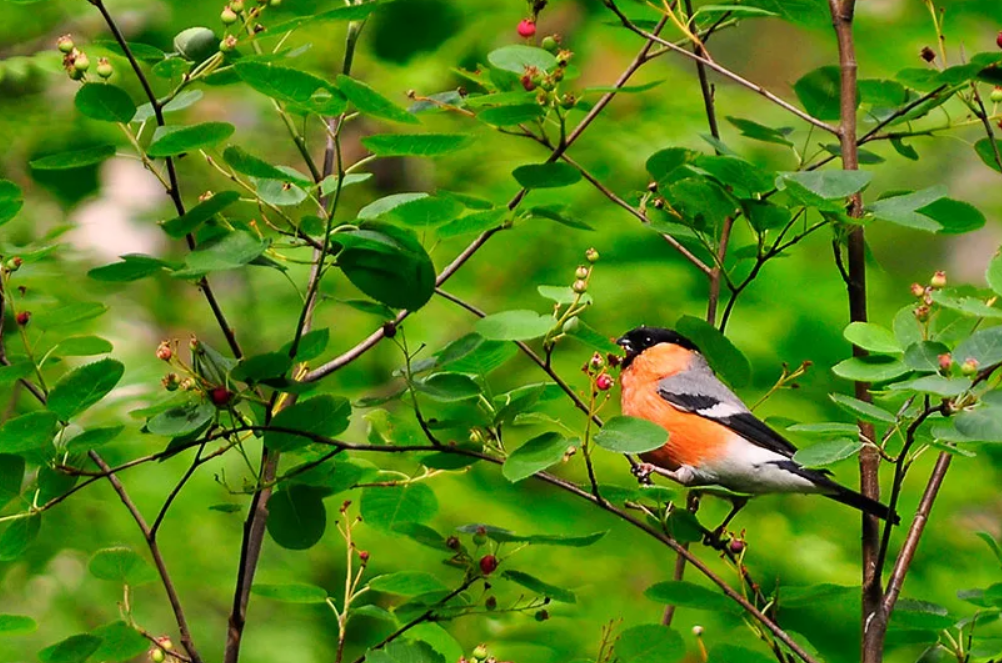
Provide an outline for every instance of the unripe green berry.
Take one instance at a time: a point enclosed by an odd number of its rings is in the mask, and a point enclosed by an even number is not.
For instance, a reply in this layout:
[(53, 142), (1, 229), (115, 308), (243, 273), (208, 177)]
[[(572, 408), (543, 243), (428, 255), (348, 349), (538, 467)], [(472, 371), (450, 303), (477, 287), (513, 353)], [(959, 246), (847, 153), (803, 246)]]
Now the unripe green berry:
[(87, 71), (90, 67), (89, 59), (85, 53), (81, 52), (80, 51), (74, 60), (73, 65), (74, 69), (79, 72), (83, 73)]
[(567, 333), (572, 333), (578, 330), (580, 326), (580, 322), (577, 317), (573, 317), (564, 322), (562, 326), (562, 332)]
[(484, 644), (479, 644), (473, 651), (471, 655), (476, 660), (481, 660), (486, 659), (489, 654), (488, 650)]
[(98, 61), (96, 72), (102, 78), (106, 79), (112, 76), (113, 72), (113, 68), (110, 62), (107, 58), (101, 57)]
[(232, 10), (230, 6), (225, 6), (220, 15), (220, 19), (224, 25), (230, 25), (234, 23), (238, 20), (238, 15)]
[(152, 663), (165, 663), (166, 655), (162, 649), (156, 647), (151, 649), (149, 653), (149, 658)]
[(6, 262), (5, 266), (8, 272), (16, 272), (20, 268), (23, 263), (23, 259), (18, 256), (14, 256)]
[(236, 37), (232, 35), (227, 35), (220, 43), (219, 50), (224, 53), (232, 52), (235, 49), (238, 42)]
[(586, 252), (585, 256), (587, 260), (591, 263), (595, 263), (600, 259), (600, 254), (593, 248), (589, 248)]
[(68, 34), (60, 37), (57, 41), (57, 47), (59, 51), (65, 54), (71, 53), (75, 47), (75, 45), (70, 35)]
[(270, 0), (269, 5), (272, 7), (277, 7), (281, 5), (282, 4), (282, 0)]
[(577, 268), (575, 275), (577, 279), (586, 279), (589, 274), (589, 269), (582, 265)]
[(577, 101), (576, 97), (572, 94), (569, 93), (562, 95), (559, 101), (561, 108), (568, 110), (572, 108), (576, 105)]
[(582, 294), (587, 291), (587, 282), (582, 279), (577, 279), (572, 285), (572, 289), (575, 293)]
[(1002, 103), (1002, 87), (996, 86), (990, 94), (990, 100), (995, 103)]
[(542, 39), (540, 46), (545, 50), (551, 53), (555, 54), (559, 49), (559, 44), (554, 36), (547, 36)]
[(961, 373), (966, 376), (971, 376), (977, 373), (979, 365), (979, 362), (975, 359), (969, 358), (961, 364)]
[(228, 8), (232, 11), (238, 14), (244, 11), (245, 6), (243, 0), (234, 0), (230, 3)]

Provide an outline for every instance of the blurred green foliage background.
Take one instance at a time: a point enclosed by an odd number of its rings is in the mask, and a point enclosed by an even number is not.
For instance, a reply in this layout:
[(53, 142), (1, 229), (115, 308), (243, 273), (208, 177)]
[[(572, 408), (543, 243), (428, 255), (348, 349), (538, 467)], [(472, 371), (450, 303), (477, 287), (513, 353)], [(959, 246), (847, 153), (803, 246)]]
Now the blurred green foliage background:
[[(164, 237), (154, 224), (173, 215), (167, 197), (136, 159), (116, 159), (57, 182), (27, 168), (30, 159), (107, 138), (126, 145), (115, 128), (82, 118), (71, 102), (77, 86), (61, 74), (53, 42), (68, 31), (80, 45), (110, 37), (96, 10), (82, 0), (0, 2), (0, 174), (26, 191), (25, 211), (4, 229), (0, 243), (8, 253), (60, 242), (55, 257), (26, 266), (17, 281), (27, 287), (26, 304), (40, 309), (85, 300), (106, 301), (112, 311), (87, 326), (110, 340), (129, 370), (112, 399), (89, 415), (91, 424), (127, 423), (129, 429), (105, 454), (113, 464), (157, 449), (127, 412), (158, 395), (162, 367), (153, 352), (161, 338), (195, 335), (221, 348), (224, 344), (197, 289), (165, 276), (124, 286), (98, 284), (85, 271), (133, 250), (181, 258), (185, 247)], [(433, 478), (440, 508), (432, 524), (442, 532), (470, 522), (485, 522), (525, 533), (610, 533), (590, 549), (529, 547), (509, 563), (577, 593), (577, 605), (552, 605), (547, 623), (517, 614), (464, 619), (445, 625), (466, 650), (487, 641), (501, 659), (522, 663), (595, 657), (602, 624), (621, 619), (626, 626), (658, 621), (662, 607), (641, 597), (646, 586), (671, 577), (675, 557), (654, 541), (540, 483), (509, 484), (493, 466)], [(539, 202), (561, 202), (595, 231), (573, 230), (538, 218), (498, 235), (446, 286), (488, 312), (519, 308), (549, 311), (536, 285), (569, 285), (587, 247), (602, 253), (589, 289), (596, 302), (582, 318), (605, 335), (614, 336), (640, 323), (670, 326), (681, 315), (705, 316), (706, 281), (654, 234), (585, 183), (532, 196)], [(768, 266), (739, 302), (727, 334), (753, 363), (753, 383), (741, 392), (752, 403), (775, 382), (782, 363), (815, 362), (796, 391), (780, 391), (758, 413), (803, 422), (850, 419), (830, 403), (827, 393), (852, 389), (828, 371), (848, 354), (846, 292), (832, 259), (830, 232), (823, 230)], [(1002, 238), (1000, 181), (971, 150), (979, 126), (910, 141), (922, 159), (904, 161), (884, 142), (870, 147), (888, 161), (867, 167), (877, 175), (867, 199), (883, 191), (946, 184), (952, 196), (975, 204), (989, 218), (986, 227), (968, 236), (939, 236), (878, 224), (868, 230), (870, 318), (885, 325), (911, 300), (907, 286), (945, 268), (952, 282), (983, 286), (983, 270)], [(28, 614), (41, 624), (34, 634), (0, 639), (0, 661), (29, 662), (43, 646), (118, 618), (119, 588), (86, 574), (86, 560), (98, 548), (121, 543), (146, 553), (134, 524), (107, 484), (97, 483), (46, 515), (39, 539), (23, 560), (0, 564), (0, 612)], [(402, 104), (408, 89), (425, 95), (466, 85), (454, 68), (474, 68), (494, 48), (519, 41), (514, 28), (527, 11), (522, 0), (398, 0), (366, 25), (353, 74)], [(645, 159), (660, 148), (679, 146), (711, 152), (693, 64), (670, 54), (643, 68), (635, 83), (662, 81), (650, 91), (618, 97), (570, 152), (620, 196), (635, 202), (646, 186)], [(238, 457), (202, 468), (172, 507), (161, 542), (203, 654), (215, 661), (221, 655), (238, 556), (242, 515), (209, 510), (210, 504), (245, 504), (224, 485), (240, 487), (245, 468)], [(1000, 569), (975, 531), (1002, 534), (1001, 452), (986, 445), (954, 463), (904, 592), (968, 614), (955, 591), (999, 581)], [(749, 568), (766, 585), (859, 584), (859, 519), (856, 512), (817, 497), (772, 496), (754, 500), (734, 524), (747, 531)], [(503, 205), (518, 189), (510, 170), (546, 158), (546, 150), (450, 113), (426, 118), (427, 130), (475, 132), (475, 147), (438, 160), (387, 159), (371, 164), (375, 179), (345, 192), (342, 220), (373, 199), (392, 192), (442, 189), (477, 195)], [(797, 25), (777, 19), (749, 20), (713, 38), (715, 59), (789, 100), (792, 82), (817, 66), (837, 63), (835, 41), (823, 2), (815, 18)], [(597, 0), (553, 0), (540, 18), (539, 34), (559, 33), (574, 54), (580, 86), (611, 84), (641, 46)], [(291, 337), (301, 300), (294, 289), (273, 271), (252, 269), (214, 277), (217, 294), (248, 353), (277, 349)], [(326, 607), (289, 605), (253, 597), (243, 655), (245, 662), (332, 660), (337, 636), (333, 616)], [(856, 10), (860, 75), (872, 79), (922, 65), (918, 51), (936, 40), (926, 8), (920, 0), (869, 0)], [(223, 120), (238, 126), (233, 141), (279, 162), (298, 166), (298, 155), (266, 98), (241, 87), (218, 87), (184, 113), (185, 122)], [(170, 50), (173, 34), (198, 24), (220, 31), (218, 2), (115, 0), (108, 5), (130, 39)], [(337, 592), (343, 581), (343, 541), (331, 527), (321, 544), (304, 553), (284, 550), (267, 540), (258, 575), (260, 582), (304, 581)], [(858, 599), (782, 613), (783, 626), (803, 634), (832, 662), (857, 659)], [(945, 1), (946, 43), (953, 57), (993, 49), (1002, 9), (996, 0)], [(452, 586), (459, 572), (439, 565), (442, 556), (407, 539), (362, 526), (356, 533), (359, 545), (371, 551), (370, 574), (413, 568), (430, 570)], [(337, 303), (359, 295), (340, 275), (325, 282), (316, 325), (332, 329), (331, 354), (347, 349), (378, 326), (380, 319)], [(385, 343), (325, 382), (323, 389), (354, 398), (389, 392), (402, 355)], [(408, 343), (437, 349), (471, 330), (473, 317), (438, 297), (404, 325)], [(825, 141), (753, 93), (715, 79), (719, 115), (751, 118), (769, 126), (794, 126), (797, 146)], [(141, 510), (153, 514), (189, 462), (178, 457), (122, 475)], [(312, 45), (296, 65), (332, 79), (343, 57), (343, 24), (297, 32), (291, 43)], [(701, 624), (708, 647), (732, 642), (761, 648), (737, 617), (681, 609), (675, 624), (695, 653), (690, 627)], [(137, 618), (151, 633), (173, 632), (173, 620), (160, 585), (139, 587), (132, 600)], [(775, 170), (796, 167), (790, 150), (747, 140), (723, 122), (723, 141), (744, 156)], [(219, 175), (195, 157), (178, 161), (185, 201), (225, 186)], [(491, 377), (496, 392), (544, 379), (537, 369), (520, 355)], [(578, 388), (586, 384), (579, 370), (592, 351), (567, 341), (557, 348), (554, 366)], [(930, 453), (916, 463), (905, 485), (902, 513), (912, 514), (931, 466)], [(360, 617), (351, 627), (349, 649), (356, 654), (387, 631), (378, 621)], [(632, 484), (623, 459), (599, 451), (598, 470), (603, 483)], [(332, 0), (285, 0), (279, 14), (289, 17), (339, 5)], [(351, 161), (363, 155), (357, 137), (378, 128), (365, 119), (348, 132), (344, 147)], [(465, 237), (428, 247), (439, 269), (465, 246)], [(119, 57), (115, 81), (139, 100), (142, 92)], [(712, 525), (725, 513), (726, 504), (707, 499), (701, 518)], [(894, 647), (890, 661), (915, 661), (923, 644)], [(346, 439), (364, 441), (368, 421), (358, 409)], [(581, 415), (559, 400), (548, 411), (579, 427)], [(8, 412), (32, 407), (7, 386), (3, 395)], [(834, 467), (840, 481), (856, 485), (855, 460)], [(696, 553), (735, 581), (711, 550)], [(292, 265), (291, 279), (305, 283), (306, 267)], [(319, 154), (323, 138), (315, 125), (308, 133)], [(393, 598), (370, 593), (365, 599), (388, 606)], [(578, 464), (560, 471), (582, 480)], [(515, 588), (499, 588), (500, 596), (517, 597)]]

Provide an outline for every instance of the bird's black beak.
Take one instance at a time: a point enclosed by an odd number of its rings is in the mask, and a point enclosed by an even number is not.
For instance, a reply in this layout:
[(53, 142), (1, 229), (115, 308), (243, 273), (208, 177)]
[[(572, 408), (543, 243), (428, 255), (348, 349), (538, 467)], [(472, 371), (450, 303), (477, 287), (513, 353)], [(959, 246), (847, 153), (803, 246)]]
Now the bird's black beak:
[(628, 355), (634, 353), (635, 351), (630, 340), (627, 336), (622, 336), (616, 340), (616, 344), (620, 346), (625, 350)]

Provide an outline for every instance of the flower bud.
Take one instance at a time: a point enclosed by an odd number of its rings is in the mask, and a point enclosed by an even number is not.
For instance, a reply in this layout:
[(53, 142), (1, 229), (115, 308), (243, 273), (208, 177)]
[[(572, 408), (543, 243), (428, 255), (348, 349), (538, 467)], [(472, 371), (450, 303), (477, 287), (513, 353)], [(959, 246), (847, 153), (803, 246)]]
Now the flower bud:
[(945, 287), (947, 283), (947, 279), (945, 271), (941, 270), (937, 270), (933, 275), (930, 280), (930, 286), (934, 288), (941, 288)]
[(109, 60), (104, 57), (98, 58), (98, 63), (96, 69), (96, 73), (102, 78), (107, 79), (111, 77), (113, 73), (113, 68)]
[(599, 253), (593, 248), (589, 248), (585, 254), (586, 259), (591, 263), (594, 263), (598, 261), (600, 257)]
[(937, 356), (939, 369), (943, 371), (948, 371), (952, 366), (954, 362), (951, 353), (944, 353)]
[(75, 46), (70, 34), (67, 34), (60, 37), (57, 41), (57, 47), (59, 51), (65, 54), (71, 53), (74, 50)]
[(588, 285), (586, 281), (582, 279), (577, 279), (572, 285), (572, 289), (575, 293), (579, 294), (583, 294), (587, 291)]
[(923, 322), (927, 320), (929, 316), (930, 312), (930, 307), (926, 305), (921, 305), (916, 308), (913, 312), (915, 317), (918, 321)]
[(971, 376), (977, 373), (979, 365), (979, 363), (976, 359), (972, 358), (968, 358), (962, 363), (961, 368), (961, 373), (966, 376)]
[(925, 288), (917, 283), (913, 283), (910, 287), (911, 294), (915, 297), (918, 298), (924, 297), (925, 293)]
[(177, 390), (180, 385), (179, 377), (174, 373), (169, 373), (163, 377), (161, 383), (165, 390), (172, 392)]

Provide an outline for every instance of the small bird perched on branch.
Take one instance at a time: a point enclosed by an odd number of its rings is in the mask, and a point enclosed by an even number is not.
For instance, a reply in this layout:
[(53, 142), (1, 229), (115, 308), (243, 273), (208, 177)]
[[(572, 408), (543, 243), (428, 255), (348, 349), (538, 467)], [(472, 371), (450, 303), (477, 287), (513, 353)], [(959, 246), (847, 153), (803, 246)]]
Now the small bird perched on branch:
[[(835, 482), (827, 471), (805, 468), (793, 459), (796, 447), (753, 415), (743, 402), (718, 379), (695, 344), (673, 330), (642, 326), (630, 331), (616, 341), (626, 352), (621, 375), (621, 407), (624, 415), (646, 419), (664, 428), (670, 434), (664, 446), (641, 455), (641, 472), (660, 474), (687, 486), (695, 487), (716, 485), (746, 495), (780, 492), (820, 494), (896, 524), (900, 518), (885, 505)], [(733, 509), (717, 532), (721, 531), (748, 499), (736, 498)]]

